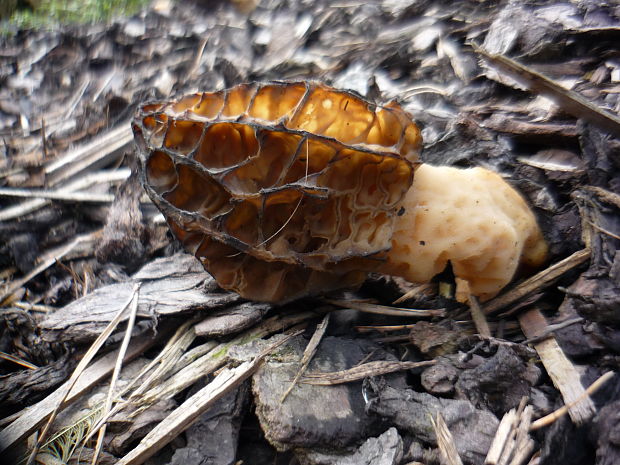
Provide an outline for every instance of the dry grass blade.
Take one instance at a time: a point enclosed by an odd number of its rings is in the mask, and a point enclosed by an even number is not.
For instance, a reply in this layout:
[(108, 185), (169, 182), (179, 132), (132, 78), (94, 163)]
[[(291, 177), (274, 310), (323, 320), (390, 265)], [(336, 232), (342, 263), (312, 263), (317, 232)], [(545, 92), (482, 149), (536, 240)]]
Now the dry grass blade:
[[(16, 419), (0, 432), (0, 453), (26, 438), (45, 422), (65, 394), (71, 380), (69, 380), (55, 391), (39, 402), (14, 415)], [(77, 399), (86, 391), (112, 373), (116, 358), (114, 353), (108, 353), (89, 366), (78, 380), (66, 399), (65, 403), (69, 403)], [(127, 353), (126, 361), (133, 359), (141, 355), (149, 348), (158, 343), (169, 334), (168, 328), (163, 328), (154, 339), (151, 335), (140, 337), (133, 341)]]
[[(113, 408), (100, 418), (88, 435), (84, 438), (84, 442), (88, 441), (108, 420), (111, 417), (124, 408), (134, 402), (150, 388), (159, 383), (176, 367), (179, 369), (186, 364), (180, 363), (180, 359), (189, 345), (195, 340), (196, 336), (194, 329), (195, 320), (190, 320), (181, 325), (175, 332), (158, 355), (141, 370), (138, 374), (121, 392), (117, 393), (116, 397), (122, 397), (129, 393), (129, 396), (116, 404)], [(209, 348), (205, 353), (218, 346), (214, 341), (203, 345)], [(141, 381), (141, 383), (136, 389), (132, 391), (135, 385)]]
[(365, 377), (377, 376), (394, 372), (429, 366), (435, 364), (435, 360), (430, 360), (419, 362), (403, 362), (381, 361), (370, 362), (345, 370), (335, 372), (321, 373), (309, 373), (300, 381), (305, 384), (318, 385), (333, 385), (347, 383), (364, 379)]
[[(68, 193), (81, 191), (93, 185), (98, 184), (122, 181), (128, 178), (131, 170), (123, 168), (111, 171), (106, 170), (94, 173), (84, 176), (62, 186), (62, 193)], [(0, 210), (0, 221), (6, 221), (18, 218), (34, 211), (50, 203), (50, 200), (40, 198), (25, 201), (18, 204)]]
[(590, 249), (583, 249), (574, 253), (568, 257), (540, 272), (516, 286), (509, 291), (489, 301), (483, 305), (482, 309), (485, 314), (492, 314), (512, 304), (529, 295), (550, 285), (565, 273), (585, 262), (590, 256)]
[(438, 411), (435, 419), (431, 415), (431, 420), (436, 436), (442, 465), (463, 465), (455, 445), (453, 437), (448, 428), (441, 414)]
[(10, 298), (13, 293), (36, 276), (41, 273), (54, 264), (63, 257), (71, 252), (81, 244), (92, 241), (101, 233), (101, 230), (82, 235), (77, 237), (68, 244), (53, 250), (47, 254), (47, 257), (36, 267), (23, 277), (12, 282), (0, 295), (0, 305)]
[(227, 361), (227, 353), (230, 348), (236, 345), (241, 345), (258, 338), (262, 338), (288, 328), (315, 316), (315, 314), (309, 312), (301, 314), (291, 315), (283, 317), (274, 317), (247, 331), (231, 341), (219, 344), (199, 357), (187, 359), (188, 364), (183, 366), (178, 362), (172, 371), (167, 374), (168, 378), (152, 378), (155, 382), (149, 390), (143, 390), (141, 386), (136, 392), (131, 394), (127, 402), (121, 405), (139, 404), (141, 410), (163, 399), (170, 398), (174, 396), (208, 374), (212, 373), (221, 368)]
[(325, 299), (326, 302), (344, 308), (357, 310), (368, 313), (396, 316), (417, 317), (441, 317), (445, 316), (445, 309), (414, 309), (390, 307), (381, 305), (363, 302), (329, 299)]
[(426, 294), (434, 291), (436, 287), (436, 283), (423, 283), (415, 286), (400, 297), (392, 302), (393, 305), (396, 305), (416, 296)]
[(472, 43), (473, 49), (482, 56), (493, 67), (505, 73), (532, 91), (542, 94), (554, 100), (562, 109), (576, 117), (581, 118), (617, 135), (620, 135), (620, 117), (600, 108), (587, 100), (576, 92), (563, 87), (549, 78), (503, 55), (491, 54), (482, 48)]
[(112, 202), (114, 199), (114, 194), (98, 194), (86, 192), (73, 192), (61, 190), (53, 191), (55, 190), (26, 189), (0, 188), (0, 197), (42, 198), (40, 199), (58, 200), (70, 202), (108, 203)]
[(328, 326), (330, 314), (327, 313), (317, 327), (305, 350), (300, 363), (300, 366), (295, 376), (290, 385), (281, 397), (280, 402), (284, 402), (286, 398), (295, 386), (301, 377), (305, 372), (310, 362), (315, 354)]
[(587, 388), (583, 394), (570, 405), (566, 405), (547, 415), (538, 419), (531, 424), (530, 431), (536, 430), (551, 424), (564, 415), (568, 413), (569, 409), (586, 398), (591, 395), (599, 389), (606, 383), (613, 378), (616, 372), (610, 371), (604, 374), (600, 377)]
[(167, 444), (190, 425), (219, 399), (235, 388), (252, 375), (266, 356), (278, 347), (287, 342), (293, 337), (302, 332), (298, 331), (288, 335), (276, 343), (270, 346), (253, 360), (245, 362), (235, 368), (227, 368), (223, 370), (206, 386), (190, 397), (144, 437), (138, 446), (117, 462), (117, 465), (134, 465), (142, 463)]
[[(132, 303), (126, 330), (118, 355), (103, 409), (103, 414), (107, 414), (110, 410), (112, 406), (113, 396), (120, 373), (125, 355), (130, 342), (138, 308), (139, 294), (141, 284), (139, 282), (134, 285)], [(106, 425), (104, 424), (99, 431), (97, 442), (92, 459), (92, 464), (96, 465), (103, 446), (103, 441), (106, 430)]]
[(97, 339), (93, 343), (77, 366), (70, 378), (64, 393), (59, 400), (55, 408), (52, 412), (47, 422), (39, 436), (35, 444), (28, 460), (27, 465), (31, 465), (33, 463), (41, 443), (46, 440), (51, 426), (59, 411), (64, 407), (66, 399), (78, 380), (103, 344), (109, 337), (121, 321), (125, 312), (135, 297), (136, 288), (134, 288), (134, 293), (131, 298), (119, 311), (112, 321), (108, 325)]

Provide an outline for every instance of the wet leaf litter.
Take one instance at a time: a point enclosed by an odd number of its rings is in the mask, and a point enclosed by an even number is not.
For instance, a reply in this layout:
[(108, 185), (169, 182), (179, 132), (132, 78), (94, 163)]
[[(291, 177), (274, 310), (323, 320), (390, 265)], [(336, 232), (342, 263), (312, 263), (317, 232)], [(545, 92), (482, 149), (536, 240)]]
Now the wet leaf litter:
[[(463, 463), (614, 463), (618, 452), (612, 440), (619, 393), (609, 372), (617, 371), (618, 337), (616, 252), (618, 240), (617, 139), (613, 124), (618, 115), (617, 10), (588, 1), (570, 4), (548, 2), (435, 4), (294, 2), (170, 3), (161, 0), (134, 17), (115, 20), (111, 25), (71, 26), (59, 31), (19, 31), (2, 39), (0, 106), (3, 141), (0, 240), (3, 312), (2, 447), (14, 451), (51, 416), (66, 381), (91, 344), (106, 329), (112, 333), (81, 384), (39, 445), (40, 454), (49, 453), (60, 431), (82, 431), (75, 443), (91, 436), (81, 454), (95, 450), (100, 421), (109, 418), (100, 461), (123, 458), (128, 462), (188, 463), (209, 455), (215, 463), (435, 463), (456, 453)], [(224, 89), (244, 82), (311, 81), (353, 91), (379, 105), (396, 99), (422, 131), (421, 162), (465, 168), (480, 166), (495, 171), (522, 194), (534, 211), (549, 249), (549, 259), (540, 269), (520, 270), (514, 282), (490, 300), (477, 302), (450, 269), (423, 286), (374, 273), (355, 291), (295, 300), (285, 304), (244, 301), (234, 292), (223, 290), (192, 256), (183, 253), (132, 173), (135, 157), (130, 120), (141, 103)], [(122, 310), (129, 299), (136, 302), (135, 322), (110, 412), (102, 410), (130, 309)], [(308, 342), (327, 312), (332, 317), (305, 371), (282, 403), (282, 397), (299, 371)], [(304, 378), (329, 373), (331, 386), (308, 385)], [(412, 310), (409, 316), (380, 314), (403, 296), (397, 307)], [(212, 408), (192, 412), (189, 399), (199, 399)], [(217, 400), (216, 387), (229, 382), (231, 393)], [(204, 444), (205, 430), (222, 438), (210, 447)], [(23, 408), (35, 401), (37, 416), (28, 418)], [(401, 363), (404, 371), (387, 373), (386, 368)], [(434, 362), (411, 370), (407, 363)], [(365, 374), (364, 379), (347, 378), (352, 371)], [(218, 422), (217, 408), (229, 416)]]

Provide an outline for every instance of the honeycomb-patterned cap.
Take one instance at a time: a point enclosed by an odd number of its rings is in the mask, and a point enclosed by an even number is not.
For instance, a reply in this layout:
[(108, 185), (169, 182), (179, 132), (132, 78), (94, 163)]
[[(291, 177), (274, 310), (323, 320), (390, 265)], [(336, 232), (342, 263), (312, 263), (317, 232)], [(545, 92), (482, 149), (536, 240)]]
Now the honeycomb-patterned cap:
[(142, 182), (149, 196), (166, 217), (171, 229), (187, 250), (195, 255), (223, 288), (231, 289), (248, 299), (278, 302), (360, 284), (369, 270), (376, 269), (383, 253), (390, 247), (394, 218), (401, 200), (411, 185), (421, 142), (419, 129), (396, 103), (377, 106), (350, 92), (337, 90), (316, 82), (272, 82), (240, 85), (226, 90), (188, 95), (174, 101), (147, 103), (139, 108), (132, 124), (138, 148)]

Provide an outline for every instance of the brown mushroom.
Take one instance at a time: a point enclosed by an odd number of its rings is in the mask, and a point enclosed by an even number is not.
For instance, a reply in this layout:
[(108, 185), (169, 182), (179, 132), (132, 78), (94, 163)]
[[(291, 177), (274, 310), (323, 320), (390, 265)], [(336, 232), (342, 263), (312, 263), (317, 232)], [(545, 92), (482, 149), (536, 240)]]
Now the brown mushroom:
[[(395, 102), (379, 107), (354, 94), (313, 82), (247, 84), (216, 92), (189, 95), (175, 101), (143, 104), (132, 124), (140, 155), (141, 180), (148, 194), (165, 216), (174, 234), (203, 264), (220, 285), (250, 299), (276, 302), (361, 284), (369, 271), (380, 270), (415, 280), (428, 280), (451, 261), (456, 275), (469, 280), (473, 294), (491, 297), (511, 280), (521, 257), (538, 265), (547, 250), (533, 215), (521, 197), (498, 176), (485, 170), (464, 171), (420, 165), (417, 156), (422, 143), (419, 129)], [(467, 218), (468, 235), (456, 223)], [(472, 254), (462, 252), (470, 246)]]

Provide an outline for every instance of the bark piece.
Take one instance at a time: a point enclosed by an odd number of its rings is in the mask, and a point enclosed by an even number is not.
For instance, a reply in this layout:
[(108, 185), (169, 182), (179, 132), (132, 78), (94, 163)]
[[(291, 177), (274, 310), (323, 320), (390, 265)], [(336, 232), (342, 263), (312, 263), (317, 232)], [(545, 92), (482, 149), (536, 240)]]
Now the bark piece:
[[(565, 404), (571, 404), (581, 398), (585, 394), (585, 390), (580, 380), (580, 376), (576, 369), (564, 354), (556, 339), (552, 336), (533, 345), (538, 353), (545, 368), (557, 389), (561, 392)], [(524, 333), (530, 340), (546, 330), (547, 323), (543, 314), (538, 309), (533, 309), (519, 316), (519, 320)], [(596, 409), (590, 397), (586, 395), (579, 402), (569, 408), (569, 415), (574, 422), (579, 425), (588, 421), (595, 413)]]
[(371, 380), (366, 380), (365, 387), (369, 401), (367, 407), (368, 411), (382, 417), (396, 426), (400, 430), (405, 430), (413, 435), (416, 440), (436, 446), (437, 444), (431, 421), (431, 417), (435, 415), (437, 411), (441, 413), (454, 438), (458, 453), (465, 463), (476, 464), (482, 463), (490, 446), (499, 423), (496, 417), (488, 411), (476, 409), (469, 401), (437, 398), (429, 394), (416, 392), (410, 389), (396, 389)]
[(367, 439), (363, 444), (352, 453), (348, 454), (328, 454), (316, 452), (312, 452), (299, 456), (303, 465), (395, 465), (399, 464), (403, 454), (403, 442), (396, 428), (392, 427), (379, 436)]
[(458, 397), (468, 399), (477, 408), (489, 409), (497, 415), (501, 415), (507, 411), (518, 406), (522, 397), (529, 397), (531, 387), (538, 379), (541, 371), (532, 364), (527, 364), (510, 346), (498, 345), (496, 353), (482, 364), (475, 368), (467, 370), (460, 374), (456, 387)]
[(195, 331), (198, 336), (209, 337), (216, 337), (236, 333), (248, 328), (259, 322), (268, 311), (272, 308), (272, 304), (253, 302), (244, 302), (215, 312), (206, 318), (195, 326)]
[[(293, 447), (314, 448), (343, 448), (349, 446), (370, 435), (377, 433), (377, 418), (366, 414), (361, 381), (332, 386), (317, 386), (299, 383), (290, 393), (283, 404), (279, 401), (297, 372), (305, 344), (304, 339), (298, 338), (278, 360), (271, 359), (253, 376), (253, 389), (256, 405), (256, 412), (267, 439), (279, 450), (286, 450)], [(318, 350), (309, 367), (308, 372), (332, 372), (349, 368), (361, 362), (373, 350), (376, 358), (394, 360), (394, 358), (374, 344), (367, 341), (328, 337), (321, 342)], [(403, 379), (401, 374), (393, 375), (389, 379)]]
[(618, 400), (603, 407), (598, 414), (595, 421), (597, 436), (596, 465), (612, 465), (620, 463), (620, 402)]
[[(213, 278), (203, 270), (199, 262), (188, 254), (177, 254), (170, 257), (156, 260), (148, 264), (133, 276), (133, 280), (142, 282), (137, 315), (150, 318), (195, 310), (215, 310), (240, 299), (236, 294), (221, 291), (215, 286)], [(132, 293), (133, 283), (129, 281), (102, 287), (47, 316), (41, 323), (44, 339), (52, 341), (67, 340), (75, 342), (86, 342), (95, 338), (109, 322), (117, 311)]]
[(189, 465), (206, 463), (210, 465), (230, 465), (235, 463), (240, 424), (245, 412), (244, 408), (248, 399), (249, 387), (247, 382), (237, 390), (220, 399), (213, 407), (206, 412), (191, 426), (186, 431), (187, 445), (175, 451), (169, 465)]

